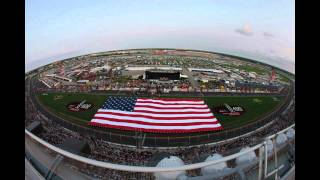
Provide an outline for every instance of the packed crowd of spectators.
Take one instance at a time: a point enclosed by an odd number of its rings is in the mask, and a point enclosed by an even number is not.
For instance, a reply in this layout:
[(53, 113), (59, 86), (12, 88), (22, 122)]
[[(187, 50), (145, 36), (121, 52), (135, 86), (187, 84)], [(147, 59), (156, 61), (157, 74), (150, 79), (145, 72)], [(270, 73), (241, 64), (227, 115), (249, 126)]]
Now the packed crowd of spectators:
[(125, 89), (134, 88), (148, 88), (149, 86), (149, 82), (148, 84), (147, 80), (139, 79), (128, 79), (122, 82), (118, 82), (120, 81), (115, 80), (109, 84), (109, 85), (108, 89), (115, 90)]
[(110, 145), (109, 143), (103, 140), (95, 139), (94, 141), (94, 145), (91, 145), (92, 149), (91, 153), (89, 157), (102, 161), (110, 162), (114, 162), (114, 158), (117, 157), (117, 160), (116, 160), (118, 164), (137, 165), (146, 165), (148, 164), (150, 159), (152, 158), (153, 154), (151, 151), (140, 151), (140, 152), (134, 149), (130, 148), (123, 147), (121, 148)]

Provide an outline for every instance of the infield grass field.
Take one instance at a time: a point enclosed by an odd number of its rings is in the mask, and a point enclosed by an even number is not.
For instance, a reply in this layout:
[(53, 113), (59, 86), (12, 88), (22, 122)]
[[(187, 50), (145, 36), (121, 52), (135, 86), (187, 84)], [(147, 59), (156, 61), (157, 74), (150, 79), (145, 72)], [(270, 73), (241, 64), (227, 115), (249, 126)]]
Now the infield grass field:
[[(37, 94), (37, 98), (40, 103), (44, 108), (57, 116), (69, 121), (88, 127), (87, 123), (88, 123), (96, 112), (102, 105), (106, 100), (108, 96), (99, 94), (71, 93), (46, 93), (42, 94)], [(235, 105), (243, 107), (245, 109), (245, 113), (240, 116), (226, 116), (215, 114), (215, 115), (222, 125), (224, 129), (229, 129), (242, 126), (248, 123), (259, 119), (276, 109), (276, 107), (280, 105), (282, 101), (286, 97), (278, 96), (261, 96), (257, 97), (253, 96), (234, 96), (230, 97), (222, 96), (213, 96), (209, 97), (202, 97), (200, 98), (205, 99), (209, 107), (222, 105), (226, 103), (230, 105)], [(86, 111), (82, 112), (72, 112), (67, 109), (67, 105), (72, 102), (79, 102), (84, 101), (94, 104), (92, 108)]]

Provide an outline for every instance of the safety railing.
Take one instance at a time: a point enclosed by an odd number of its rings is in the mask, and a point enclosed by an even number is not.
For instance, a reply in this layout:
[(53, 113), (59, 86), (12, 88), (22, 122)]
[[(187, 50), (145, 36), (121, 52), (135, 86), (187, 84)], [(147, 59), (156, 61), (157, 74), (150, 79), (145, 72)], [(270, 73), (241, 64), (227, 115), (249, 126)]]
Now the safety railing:
[[(100, 169), (100, 171), (104, 169), (104, 172), (111, 171), (113, 175), (117, 175), (118, 172), (126, 172), (127, 176), (125, 177), (136, 177), (134, 178), (148, 177), (147, 179), (152, 177), (156, 177), (156, 174), (162, 173), (169, 174), (173, 174), (177, 172), (185, 172), (198, 171), (203, 168), (212, 166), (221, 163), (235, 161), (233, 160), (245, 155), (257, 151), (258, 155), (255, 162), (248, 163), (237, 168), (237, 170), (234, 166), (220, 175), (227, 176), (236, 174), (240, 174), (239, 177), (244, 176), (248, 170), (249, 166), (256, 167), (257, 173), (257, 178), (261, 179), (266, 177), (273, 176), (279, 176), (278, 172), (282, 169), (284, 169), (284, 165), (278, 162), (273, 162), (278, 160), (277, 152), (280, 157), (281, 151), (285, 148), (278, 146), (274, 145), (274, 154), (271, 156), (274, 168), (270, 170), (270, 165), (268, 167), (267, 165), (270, 154), (267, 153), (267, 140), (276, 138), (280, 134), (284, 133), (295, 126), (295, 123), (289, 127), (277, 133), (266, 138), (265, 142), (258, 144), (243, 151), (212, 161), (203, 162), (183, 165), (175, 167), (156, 167), (136, 166), (132, 166), (112, 163), (100, 161), (77, 155), (59, 148), (41, 139), (32, 133), (25, 129), (26, 138), (38, 144), (38, 148), (40, 147), (44, 149), (46, 153), (53, 154), (52, 161), (66, 161), (64, 166), (73, 167), (72, 169), (78, 171), (84, 166), (93, 168)], [(48, 168), (53, 168), (57, 169), (57, 163), (49, 163)], [(192, 177), (188, 177), (187, 174), (183, 175), (180, 174), (180, 176), (176, 176), (175, 179), (183, 177), (188, 179), (192, 179)], [(201, 176), (202, 174), (198, 172), (197, 174)], [(286, 151), (284, 151), (284, 156), (286, 155)], [(66, 173), (66, 169), (64, 169), (64, 173)], [(268, 174), (267, 169), (269, 169), (269, 173)], [(35, 157), (37, 154), (34, 154)], [(79, 171), (77, 175), (79, 175)], [(84, 172), (84, 176), (86, 176)]]

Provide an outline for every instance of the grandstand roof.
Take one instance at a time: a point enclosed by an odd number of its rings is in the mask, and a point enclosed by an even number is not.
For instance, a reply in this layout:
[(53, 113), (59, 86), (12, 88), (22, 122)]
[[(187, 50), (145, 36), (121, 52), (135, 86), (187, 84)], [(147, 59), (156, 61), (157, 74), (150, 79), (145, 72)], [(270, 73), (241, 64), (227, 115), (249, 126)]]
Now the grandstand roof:
[[(219, 163), (212, 165), (201, 168), (201, 173), (204, 174), (208, 174), (223, 170), (223, 169), (227, 167), (227, 166), (226, 162), (223, 162)], [(214, 154), (209, 156), (205, 159), (205, 162), (213, 161), (215, 160), (222, 159), (223, 157), (223, 156), (217, 153)]]
[[(255, 158), (256, 160), (256, 154), (252, 151), (250, 152), (249, 152), (237, 158), (236, 157), (236, 162), (238, 165), (241, 164), (250, 162), (254, 160)], [(249, 147), (245, 147), (241, 149), (240, 152), (247, 151), (245, 150), (250, 149)]]
[(295, 135), (295, 130), (291, 128), (292, 129), (289, 129), (286, 133), (287, 137), (289, 138), (293, 138)]
[(280, 133), (276, 138), (276, 141), (277, 145), (278, 145), (282, 144), (287, 141), (288, 138), (287, 137), (284, 133)]
[[(176, 167), (183, 166), (184, 164), (184, 163), (179, 157), (175, 156), (171, 156), (166, 158), (165, 158), (160, 161), (157, 165), (156, 167)], [(155, 173), (156, 180), (157, 179), (161, 180), (164, 179), (175, 179), (179, 176), (186, 173), (184, 172), (186, 171), (178, 171), (174, 172), (163, 172)]]
[(192, 71), (205, 72), (219, 73), (223, 73), (223, 71), (222, 70), (212, 69), (197, 68), (188, 68), (189, 71)]

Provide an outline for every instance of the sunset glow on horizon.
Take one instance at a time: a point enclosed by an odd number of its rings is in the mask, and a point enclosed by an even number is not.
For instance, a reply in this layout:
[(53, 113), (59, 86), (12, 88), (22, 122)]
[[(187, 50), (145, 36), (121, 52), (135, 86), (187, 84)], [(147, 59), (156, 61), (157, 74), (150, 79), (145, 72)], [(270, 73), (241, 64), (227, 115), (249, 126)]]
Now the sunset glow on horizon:
[(295, 54), (295, 16), (293, 0), (272, 0), (263, 2), (258, 0), (239, 1), (235, 0), (225, 1), (221, 0), (183, 1), (155, 0), (149, 1), (145, 0), (121, 1), (110, 0), (106, 1), (88, 1), (84, 0), (70, 1), (58, 0), (54, 1), (26, 0), (26, 37), (25, 41), (26, 49), (25, 59), (26, 71), (50, 62), (68, 57), (103, 51), (139, 48), (173, 48), (203, 50), (220, 52), (242, 56), (272, 63), (277, 62), (281, 68), (294, 72)]

